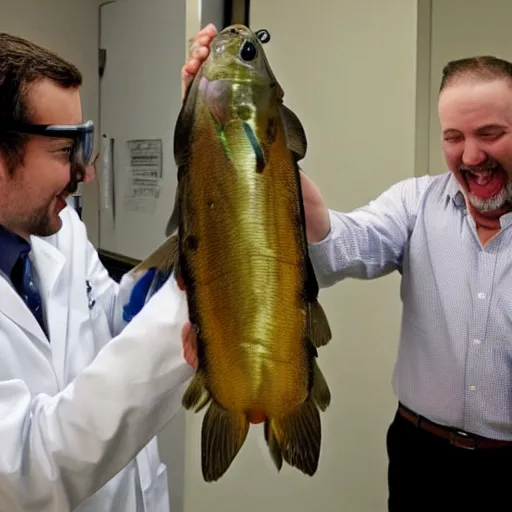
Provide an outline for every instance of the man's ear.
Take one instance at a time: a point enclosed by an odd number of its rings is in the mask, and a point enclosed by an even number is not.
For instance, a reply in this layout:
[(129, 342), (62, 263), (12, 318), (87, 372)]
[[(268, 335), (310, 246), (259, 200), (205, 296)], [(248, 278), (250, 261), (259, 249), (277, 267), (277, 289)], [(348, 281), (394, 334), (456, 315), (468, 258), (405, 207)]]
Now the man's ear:
[(84, 184), (90, 183), (96, 179), (96, 169), (95, 165), (90, 165), (85, 168), (84, 179)]

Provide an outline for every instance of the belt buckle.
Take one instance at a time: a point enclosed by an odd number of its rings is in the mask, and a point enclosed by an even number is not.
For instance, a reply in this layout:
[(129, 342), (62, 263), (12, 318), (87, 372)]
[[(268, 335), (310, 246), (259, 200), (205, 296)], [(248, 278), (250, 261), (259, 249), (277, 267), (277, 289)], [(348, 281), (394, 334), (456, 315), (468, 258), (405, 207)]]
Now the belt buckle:
[[(477, 441), (475, 438), (468, 436), (470, 435), (466, 432), (458, 430), (454, 430), (456, 431), (451, 432), (449, 437), (449, 441), (451, 445), (470, 450), (477, 450)], [(470, 441), (470, 444), (465, 444), (461, 441), (458, 441), (456, 436), (467, 439), (467, 441)]]

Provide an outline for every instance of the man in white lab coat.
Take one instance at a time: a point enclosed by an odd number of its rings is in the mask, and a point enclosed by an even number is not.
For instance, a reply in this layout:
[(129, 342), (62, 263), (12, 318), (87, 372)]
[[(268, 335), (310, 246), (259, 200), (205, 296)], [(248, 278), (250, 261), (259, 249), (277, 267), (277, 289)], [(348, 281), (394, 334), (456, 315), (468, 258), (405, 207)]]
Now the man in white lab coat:
[(66, 198), (75, 190), (77, 182), (89, 180), (93, 133), (92, 123), (83, 123), (79, 89), (83, 78), (76, 68), (56, 55), (23, 39), (0, 33), (0, 449), (0, 510), (12, 512), (88, 511), (95, 512), (167, 512), (169, 508), (166, 468), (160, 461), (155, 436), (180, 408), (182, 394), (193, 369), (183, 360), (182, 333), (188, 325), (185, 297), (172, 280), (167, 280), (139, 311), (122, 311), (140, 291), (134, 292), (135, 276), (126, 275), (119, 286), (109, 276), (87, 236), (86, 230), (75, 211), (66, 205)]

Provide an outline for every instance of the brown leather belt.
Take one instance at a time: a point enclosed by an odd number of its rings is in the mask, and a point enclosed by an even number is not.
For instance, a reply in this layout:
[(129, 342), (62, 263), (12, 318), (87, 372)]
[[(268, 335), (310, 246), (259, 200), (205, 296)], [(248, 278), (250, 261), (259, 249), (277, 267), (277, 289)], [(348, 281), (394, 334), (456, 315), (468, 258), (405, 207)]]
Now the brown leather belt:
[(512, 441), (498, 440), (486, 438), (459, 430), (443, 426), (435, 423), (413, 412), (400, 403), (398, 409), (400, 415), (418, 427), (431, 433), (439, 437), (449, 440), (451, 445), (467, 449), (492, 449), (508, 447), (512, 447)]

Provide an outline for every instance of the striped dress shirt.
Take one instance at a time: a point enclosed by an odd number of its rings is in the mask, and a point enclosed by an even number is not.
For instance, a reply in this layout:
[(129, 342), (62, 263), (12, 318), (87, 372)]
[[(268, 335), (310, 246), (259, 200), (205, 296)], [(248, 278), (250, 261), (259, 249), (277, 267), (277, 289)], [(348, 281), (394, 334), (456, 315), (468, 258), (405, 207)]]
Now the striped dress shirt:
[(402, 321), (397, 359), (393, 373), (393, 388), (397, 397), (404, 405), (435, 422), (496, 439), (512, 439), (512, 228), (512, 213), (501, 217), (501, 231), (484, 247), (480, 243), (473, 218), (467, 212), (463, 196), (453, 175), (447, 174), (408, 179), (394, 185), (369, 204), (350, 213), (330, 211), (331, 231), (324, 241), (310, 245), (310, 255), (321, 287), (328, 287), (346, 278), (373, 279), (397, 270), (401, 275)]

